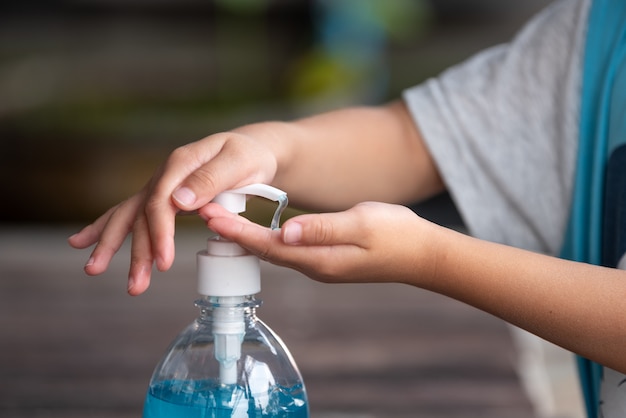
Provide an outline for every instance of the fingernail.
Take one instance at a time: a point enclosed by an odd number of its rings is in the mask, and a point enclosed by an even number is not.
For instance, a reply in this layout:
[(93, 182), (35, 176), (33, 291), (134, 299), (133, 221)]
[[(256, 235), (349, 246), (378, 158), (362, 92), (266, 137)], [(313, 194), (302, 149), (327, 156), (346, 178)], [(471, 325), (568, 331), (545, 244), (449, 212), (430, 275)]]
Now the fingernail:
[(186, 187), (181, 187), (173, 192), (173, 198), (184, 206), (188, 207), (193, 205), (196, 200), (196, 196), (194, 192), (190, 189)]
[(136, 281), (134, 277), (133, 276), (129, 276), (128, 281), (127, 291), (130, 293), (131, 291), (135, 286)]
[(297, 244), (301, 241), (302, 235), (302, 225), (296, 222), (292, 222), (287, 224), (288, 225), (283, 226), (283, 242), (286, 244)]
[(95, 259), (94, 257), (90, 257), (87, 262), (86, 261), (85, 267), (89, 267), (91, 266), (95, 263)]
[(164, 260), (161, 256), (157, 256), (155, 260), (155, 262), (156, 266), (159, 271), (163, 271), (166, 269), (162, 266), (166, 265)]

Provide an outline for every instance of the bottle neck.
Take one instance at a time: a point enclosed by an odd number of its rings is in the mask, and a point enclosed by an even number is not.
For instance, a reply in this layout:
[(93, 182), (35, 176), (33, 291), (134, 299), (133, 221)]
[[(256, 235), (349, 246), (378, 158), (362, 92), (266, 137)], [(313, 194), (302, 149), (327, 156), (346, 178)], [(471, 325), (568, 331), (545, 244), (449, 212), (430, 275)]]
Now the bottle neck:
[(209, 326), (214, 339), (214, 357), (219, 363), (219, 369), (220, 383), (229, 385), (238, 382), (238, 371), (237, 364), (241, 356), (242, 344), (248, 327), (253, 327), (256, 320), (255, 310), (261, 303), (252, 295), (242, 296), (214, 297), (206, 296), (195, 302), (202, 312), (197, 322)]
[(262, 300), (255, 298), (255, 295), (247, 295), (245, 296), (222, 296), (218, 297), (214, 296), (205, 296), (195, 301), (195, 306), (200, 309), (202, 318), (208, 318), (212, 317), (217, 313), (225, 310), (242, 312), (244, 316), (256, 316), (256, 309), (262, 305)]

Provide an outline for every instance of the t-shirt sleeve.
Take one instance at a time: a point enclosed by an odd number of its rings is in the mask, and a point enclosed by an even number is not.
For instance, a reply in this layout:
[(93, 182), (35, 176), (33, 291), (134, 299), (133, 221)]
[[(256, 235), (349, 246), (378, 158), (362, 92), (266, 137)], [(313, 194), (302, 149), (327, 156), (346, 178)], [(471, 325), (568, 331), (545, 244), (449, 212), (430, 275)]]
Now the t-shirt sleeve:
[(528, 22), (510, 43), (493, 47), (425, 82), (404, 92), (404, 99), (433, 157), (451, 195), (470, 233), (480, 238), (554, 255), (559, 252), (569, 211), (578, 138), (578, 118), (582, 44), (589, 1), (562, 0), (551, 5)]

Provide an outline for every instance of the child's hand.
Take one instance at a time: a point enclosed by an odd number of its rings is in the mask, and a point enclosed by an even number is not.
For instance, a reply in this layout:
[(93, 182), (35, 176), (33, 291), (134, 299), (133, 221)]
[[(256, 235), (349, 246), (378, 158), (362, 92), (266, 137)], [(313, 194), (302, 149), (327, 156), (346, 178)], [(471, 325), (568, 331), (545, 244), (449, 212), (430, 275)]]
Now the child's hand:
[(230, 213), (213, 203), (201, 208), (200, 213), (207, 221), (210, 228), (225, 238), (236, 242), (261, 258), (276, 264), (293, 268), (316, 280), (324, 282), (413, 282), (418, 275), (428, 277), (428, 271), (433, 265), (427, 252), (430, 232), (437, 226), (424, 220), (404, 206), (368, 202), (359, 204), (344, 212), (302, 215), (286, 221), (281, 230), (271, 230), (248, 221), (244, 218)]
[[(97, 243), (85, 267), (86, 274), (95, 275), (103, 273), (128, 234), (132, 233), (131, 264), (129, 273), (128, 292), (136, 296), (147, 289), (153, 264), (161, 271), (169, 269), (174, 259), (174, 239), (175, 217), (177, 213), (197, 211), (213, 199), (219, 192), (253, 183), (271, 184), (288, 193), (290, 201), (302, 208), (324, 211), (342, 210), (364, 200), (392, 202), (417, 202), (443, 191), (444, 186), (434, 163), (405, 105), (399, 100), (384, 106), (340, 109), (290, 122), (266, 122), (247, 125), (230, 132), (216, 134), (177, 149), (140, 192), (111, 209), (93, 223), (68, 240), (74, 248), (85, 248)], [(367, 239), (378, 238), (365, 244), (384, 243), (397, 246), (395, 239), (399, 238), (407, 245), (412, 238), (402, 234), (404, 226), (386, 218), (387, 211), (378, 209), (379, 205), (358, 205), (345, 219), (364, 223), (369, 230), (361, 231), (362, 226), (343, 225), (344, 216), (329, 215), (329, 220), (340, 222), (337, 226), (354, 228), (359, 240), (350, 244), (362, 244), (361, 235), (368, 231)], [(318, 232), (307, 230), (314, 218), (302, 218), (303, 236), (300, 245), (289, 244), (291, 250), (310, 245), (319, 246), (320, 241), (309, 242)], [(356, 251), (357, 245), (346, 247), (322, 240), (332, 251)], [(405, 219), (420, 219), (405, 209), (390, 209), (391, 213), (402, 211)], [(332, 234), (325, 238), (341, 241), (345, 237)], [(377, 253), (378, 247), (372, 247), (368, 253)], [(377, 236), (388, 239), (380, 241)]]
[(175, 215), (181, 211), (194, 211), (205, 205), (217, 194), (225, 190), (256, 182), (269, 183), (275, 174), (277, 163), (274, 154), (262, 142), (242, 133), (229, 132), (209, 136), (201, 140), (176, 149), (143, 189), (127, 200), (110, 209), (93, 223), (68, 239), (74, 248), (84, 248), (97, 243), (85, 267), (86, 274), (95, 275), (103, 273), (127, 236), (132, 232), (131, 264), (129, 273), (128, 292), (134, 295), (142, 294), (148, 287), (153, 262), (160, 271), (170, 269), (174, 259), (174, 241)]

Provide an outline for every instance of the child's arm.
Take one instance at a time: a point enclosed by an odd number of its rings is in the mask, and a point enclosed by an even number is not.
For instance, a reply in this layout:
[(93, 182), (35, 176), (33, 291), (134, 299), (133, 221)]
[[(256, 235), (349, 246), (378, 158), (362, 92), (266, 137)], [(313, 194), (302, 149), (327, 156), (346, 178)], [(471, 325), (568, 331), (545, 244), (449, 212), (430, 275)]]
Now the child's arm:
[(271, 231), (227, 213), (216, 205), (209, 205), (201, 212), (209, 221), (209, 227), (224, 236), (237, 242), (270, 262), (295, 268), (314, 279), (325, 282), (398, 282), (412, 285), (451, 297), (490, 313), (578, 354), (626, 374), (626, 357), (623, 352), (626, 341), (626, 324), (621, 307), (626, 293), (626, 271), (573, 262), (476, 239), (426, 221), (404, 207), (377, 203), (359, 204), (346, 212), (294, 217), (285, 222), (281, 231)]
[(247, 125), (229, 132), (216, 134), (176, 149), (141, 191), (108, 211), (93, 223), (68, 240), (73, 247), (82, 248), (98, 243), (84, 269), (88, 274), (96, 275), (105, 271), (111, 259), (129, 233), (133, 234), (129, 280), (129, 293), (140, 294), (147, 288), (153, 263), (161, 270), (167, 270), (174, 260), (174, 219), (179, 210), (194, 211), (205, 205), (219, 192), (251, 183), (269, 183), (287, 191), (292, 202), (302, 207), (326, 210), (344, 209), (362, 200), (380, 200), (390, 202), (410, 202), (435, 194), (443, 189), (443, 184), (414, 124), (402, 102), (396, 102), (387, 106), (343, 109), (291, 122), (270, 122)]

